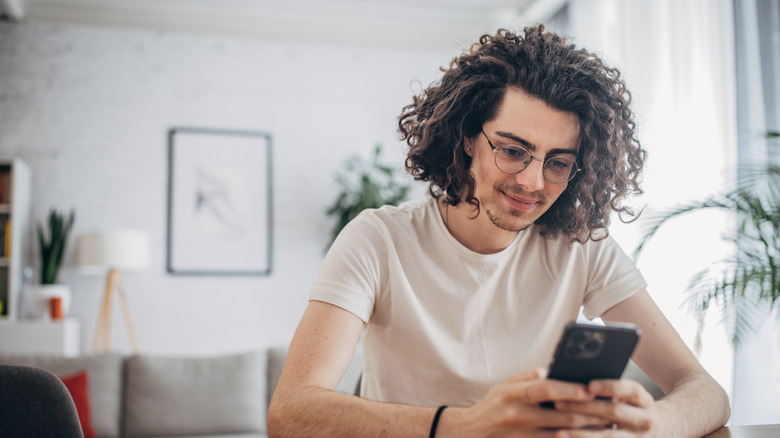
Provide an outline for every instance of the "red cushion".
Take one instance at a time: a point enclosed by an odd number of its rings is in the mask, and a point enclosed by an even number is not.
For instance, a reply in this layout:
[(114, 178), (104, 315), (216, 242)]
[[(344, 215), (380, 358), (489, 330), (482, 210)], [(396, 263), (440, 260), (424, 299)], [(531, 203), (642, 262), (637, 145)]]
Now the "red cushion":
[(88, 391), (88, 380), (86, 371), (82, 371), (76, 374), (67, 376), (59, 376), (70, 393), (76, 407), (83, 432), (85, 438), (95, 438), (95, 434), (91, 425), (90, 406)]

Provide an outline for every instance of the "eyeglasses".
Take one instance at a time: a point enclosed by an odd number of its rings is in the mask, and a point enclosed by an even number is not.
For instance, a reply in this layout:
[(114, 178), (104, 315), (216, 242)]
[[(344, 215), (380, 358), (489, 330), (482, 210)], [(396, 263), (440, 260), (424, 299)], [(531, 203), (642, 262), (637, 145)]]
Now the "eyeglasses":
[(495, 154), (495, 163), (498, 169), (509, 174), (516, 174), (521, 172), (527, 168), (530, 164), (532, 159), (543, 162), (543, 170), (542, 172), (544, 179), (551, 183), (558, 184), (566, 183), (572, 179), (581, 170), (573, 157), (566, 155), (555, 155), (548, 157), (543, 160), (532, 155), (529, 150), (522, 146), (516, 145), (506, 145), (498, 148), (494, 147), (490, 140), (483, 130), (481, 130)]

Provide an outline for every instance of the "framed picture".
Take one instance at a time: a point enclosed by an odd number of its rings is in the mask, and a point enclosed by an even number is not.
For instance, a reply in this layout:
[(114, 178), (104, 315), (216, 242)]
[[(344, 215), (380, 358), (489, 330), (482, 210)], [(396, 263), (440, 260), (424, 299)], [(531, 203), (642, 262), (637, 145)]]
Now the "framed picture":
[(169, 169), (167, 271), (173, 274), (188, 275), (269, 275), (272, 267), (271, 136), (261, 132), (182, 128), (169, 129)]

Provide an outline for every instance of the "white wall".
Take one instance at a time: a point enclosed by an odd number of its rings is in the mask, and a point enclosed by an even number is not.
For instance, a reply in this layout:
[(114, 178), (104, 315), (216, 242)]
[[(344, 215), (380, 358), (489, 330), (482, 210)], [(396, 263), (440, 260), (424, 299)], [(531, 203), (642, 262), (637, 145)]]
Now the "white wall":
[[(31, 166), (33, 174), (32, 218), (41, 223), (50, 208), (76, 210), (74, 237), (85, 231), (121, 228), (143, 228), (152, 237), (152, 267), (148, 272), (123, 275), (141, 352), (172, 354), (220, 354), (287, 343), (306, 304), (309, 289), (317, 274), (332, 222), (323, 212), (335, 197), (334, 173), (351, 153), (369, 154), (376, 143), (383, 143), (385, 161), (401, 164), (404, 155), (394, 127), (397, 115), (420, 87), (414, 80), (426, 85), (460, 48), (453, 47), (452, 54), (290, 44), (134, 30), (119, 30), (34, 24), (0, 23), (0, 157), (19, 156)], [(167, 130), (173, 126), (258, 130), (270, 133), (273, 139), (273, 273), (267, 277), (180, 277), (166, 274)], [(90, 350), (103, 288), (103, 278), (81, 275), (74, 269), (75, 249), (71, 244), (59, 279), (73, 288), (72, 317), (80, 318), (83, 350)], [(129, 344), (119, 311), (115, 308), (112, 347), (127, 352)]]

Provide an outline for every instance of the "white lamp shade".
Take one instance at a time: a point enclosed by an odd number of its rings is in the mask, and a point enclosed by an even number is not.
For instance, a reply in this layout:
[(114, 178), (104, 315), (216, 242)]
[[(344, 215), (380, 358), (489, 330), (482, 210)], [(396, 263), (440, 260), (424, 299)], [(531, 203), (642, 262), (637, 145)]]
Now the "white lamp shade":
[(95, 273), (104, 272), (109, 269), (115, 269), (123, 271), (137, 271), (149, 269), (149, 236), (145, 231), (137, 230), (118, 230), (120, 231), (98, 232), (86, 233), (79, 236), (77, 243), (77, 266), (80, 271), (87, 273)]

